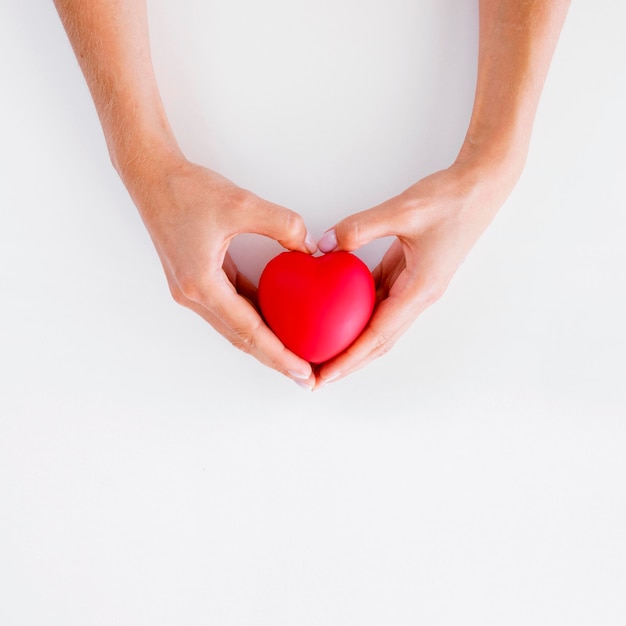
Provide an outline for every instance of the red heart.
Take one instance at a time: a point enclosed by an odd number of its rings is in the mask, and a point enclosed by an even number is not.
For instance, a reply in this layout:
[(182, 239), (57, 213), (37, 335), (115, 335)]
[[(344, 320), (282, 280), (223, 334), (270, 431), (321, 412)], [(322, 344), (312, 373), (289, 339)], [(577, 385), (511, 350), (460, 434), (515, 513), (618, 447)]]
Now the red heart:
[(280, 254), (268, 263), (260, 278), (258, 294), (260, 307), (268, 325), (288, 349), (308, 361), (317, 364), (328, 360), (348, 347), (359, 335), (371, 317), (375, 300), (375, 289), (372, 276), (367, 267), (359, 258), (347, 252), (339, 251), (316, 257), (301, 252), (293, 251)]

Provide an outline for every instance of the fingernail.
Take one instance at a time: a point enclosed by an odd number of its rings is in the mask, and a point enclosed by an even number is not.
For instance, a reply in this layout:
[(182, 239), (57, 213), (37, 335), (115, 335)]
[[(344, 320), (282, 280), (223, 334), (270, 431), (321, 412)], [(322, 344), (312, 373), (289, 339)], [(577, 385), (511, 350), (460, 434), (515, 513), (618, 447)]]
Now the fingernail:
[(288, 372), (289, 376), (295, 379), (302, 381), (306, 381), (310, 378), (311, 374), (310, 372), (306, 373), (289, 370)]
[(312, 387), (310, 385), (303, 381), (299, 380), (294, 380), (295, 383), (301, 388), (305, 390), (310, 392), (312, 391)]
[(327, 377), (323, 376), (322, 378), (323, 384), (327, 384), (334, 381), (340, 377), (341, 376), (341, 372), (337, 372)]
[(319, 241), (318, 246), (319, 250), (325, 253), (331, 252), (336, 249), (338, 244), (335, 230), (331, 229), (325, 233)]
[(308, 251), (312, 254), (316, 253), (318, 248), (317, 244), (312, 236), (309, 232), (307, 232), (305, 240), (305, 245)]

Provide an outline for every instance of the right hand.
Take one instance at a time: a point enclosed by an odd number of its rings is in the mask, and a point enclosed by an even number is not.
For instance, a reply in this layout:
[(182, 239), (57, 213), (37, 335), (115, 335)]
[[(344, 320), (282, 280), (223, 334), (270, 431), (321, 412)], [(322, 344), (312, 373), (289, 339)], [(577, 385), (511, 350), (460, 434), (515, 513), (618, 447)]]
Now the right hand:
[(237, 269), (228, 252), (229, 243), (237, 234), (254, 233), (272, 238), (288, 249), (314, 253), (317, 245), (308, 234), (302, 217), (293, 211), (266, 201), (241, 188), (215, 172), (192, 163), (179, 155), (154, 160), (131, 175), (123, 177), (152, 239), (163, 266), (172, 295), (176, 302), (196, 312), (236, 347), (250, 354), (266, 365), (311, 388), (315, 385), (315, 377), (310, 364), (287, 349), (265, 324), (255, 306), (257, 289)]

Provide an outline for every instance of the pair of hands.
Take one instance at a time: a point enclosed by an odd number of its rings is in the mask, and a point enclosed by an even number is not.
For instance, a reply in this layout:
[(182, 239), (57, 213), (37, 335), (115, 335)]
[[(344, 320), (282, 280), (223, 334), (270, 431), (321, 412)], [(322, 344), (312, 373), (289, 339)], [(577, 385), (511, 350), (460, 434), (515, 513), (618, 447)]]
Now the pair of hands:
[(477, 84), (472, 114), (459, 156), (451, 167), (424, 178), (399, 195), (371, 209), (350, 216), (336, 224), (319, 242), (319, 250), (354, 250), (376, 238), (390, 235), (397, 238), (373, 273), (378, 294), (377, 306), (367, 328), (346, 351), (316, 369), (286, 349), (264, 323), (255, 306), (256, 288), (239, 273), (227, 251), (232, 238), (241, 233), (259, 233), (279, 241), (285, 248), (312, 252), (316, 249), (299, 214), (258, 198), (211, 171), (188, 162), (179, 150), (160, 97), (150, 55), (147, 0), (54, 0), (92, 94), (112, 160), (141, 213), (162, 262), (174, 298), (203, 317), (236, 346), (310, 389), (356, 370), (388, 350), (419, 314), (442, 294), (457, 269), (515, 184), (524, 162), (539, 98), (570, 0), (479, 0), (479, 44)]
[[(506, 176), (498, 176), (473, 163), (456, 162), (453, 166), (425, 178), (397, 196), (371, 209), (351, 215), (326, 232), (317, 244), (308, 233), (302, 217), (294, 211), (266, 201), (239, 187), (215, 172), (192, 163), (179, 155), (171, 155), (151, 165), (150, 172), (126, 182), (154, 243), (164, 269), (173, 298), (202, 317), (234, 345), (307, 388), (312, 389), (351, 373), (388, 351), (422, 311), (441, 296), (458, 267), (495, 214), (511, 187)], [(392, 236), (397, 238), (373, 272), (377, 293), (377, 304), (370, 322), (361, 335), (346, 351), (316, 368), (288, 350), (264, 323), (256, 307), (256, 287), (240, 273), (228, 252), (229, 245), (235, 235), (253, 232), (272, 238), (288, 249), (306, 252), (341, 250), (353, 251), (379, 237)]]
[(141, 213), (162, 262), (174, 299), (203, 317), (236, 346), (310, 389), (350, 373), (388, 350), (420, 313), (443, 293), (453, 275), (513, 187), (523, 167), (539, 98), (570, 0), (480, 0), (478, 71), (474, 103), (466, 137), (454, 165), (423, 179), (399, 195), (371, 209), (346, 217), (322, 237), (317, 247), (325, 253), (335, 249), (353, 251), (377, 237), (393, 236), (397, 238), (373, 273), (379, 298), (373, 316), (360, 337), (343, 353), (313, 370), (311, 365), (287, 350), (263, 322), (255, 305), (256, 289), (239, 273), (228, 253), (230, 241), (238, 234), (249, 232), (271, 237), (289, 249), (313, 252), (316, 248), (299, 214), (258, 198), (211, 171), (188, 162), (179, 150), (160, 97), (150, 55), (147, 0), (54, 0), (92, 94), (112, 160)]

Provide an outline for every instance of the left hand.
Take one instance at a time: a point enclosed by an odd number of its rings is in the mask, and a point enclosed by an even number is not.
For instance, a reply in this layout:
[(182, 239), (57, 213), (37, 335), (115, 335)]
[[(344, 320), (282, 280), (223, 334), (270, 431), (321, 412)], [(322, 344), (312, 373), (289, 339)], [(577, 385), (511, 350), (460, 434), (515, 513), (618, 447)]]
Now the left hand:
[(320, 367), (317, 373), (317, 387), (345, 376), (387, 352), (422, 312), (441, 297), (456, 271), (510, 192), (518, 177), (507, 172), (456, 163), (451, 167), (424, 178), (399, 195), (371, 209), (351, 215), (337, 224), (320, 239), (318, 246), (321, 251), (342, 250), (353, 251), (377, 238), (393, 235), (397, 238), (373, 272), (377, 293), (377, 303), (371, 320), (360, 336), (349, 348)]

